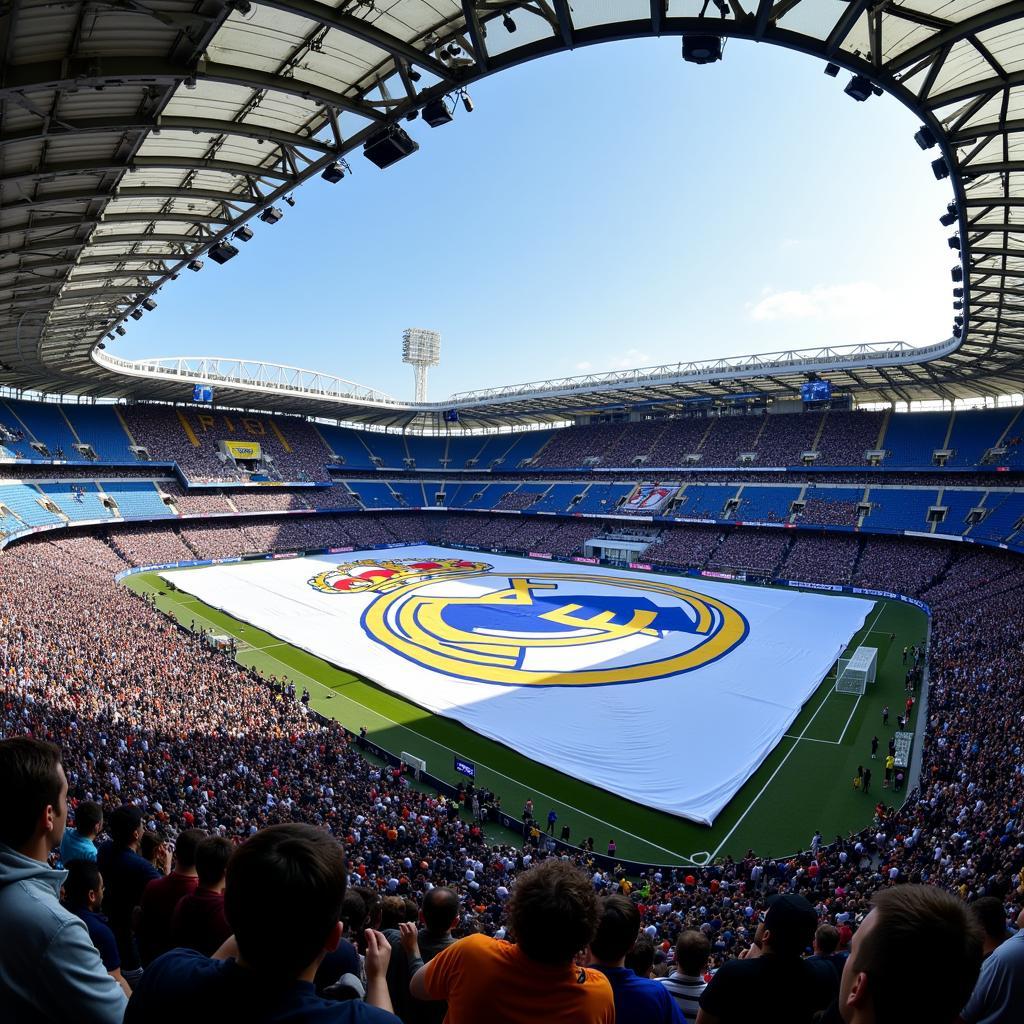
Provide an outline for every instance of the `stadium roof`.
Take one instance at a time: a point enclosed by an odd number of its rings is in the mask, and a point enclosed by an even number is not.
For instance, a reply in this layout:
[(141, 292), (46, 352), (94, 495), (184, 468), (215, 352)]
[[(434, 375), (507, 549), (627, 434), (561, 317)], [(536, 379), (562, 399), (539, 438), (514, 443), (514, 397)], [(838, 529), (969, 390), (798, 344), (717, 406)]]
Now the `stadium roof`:
[[(713, 0), (710, 17), (699, 18), (705, 0), (394, 0), (230, 0), (8, 0), (0, 10), (0, 158), (0, 385), (68, 394), (184, 399), (191, 380), (216, 379), (221, 401), (396, 425), (433, 424), (445, 406), (459, 407), (464, 426), (538, 422), (615, 405), (745, 391), (792, 397), (808, 373), (821, 372), (864, 399), (909, 400), (1024, 391), (1024, 3), (983, 0)], [(125, 363), (96, 348), (106, 336), (186, 266), (386, 126), (482, 77), (538, 56), (598, 41), (696, 31), (776, 43), (832, 62), (890, 92), (916, 113), (936, 141), (937, 173), (951, 172), (963, 269), (964, 335), (913, 353), (899, 345), (750, 357), (468, 393), (431, 406), (417, 407), (323, 375), (265, 364), (239, 364), (233, 371), (201, 374), (180, 361)]]

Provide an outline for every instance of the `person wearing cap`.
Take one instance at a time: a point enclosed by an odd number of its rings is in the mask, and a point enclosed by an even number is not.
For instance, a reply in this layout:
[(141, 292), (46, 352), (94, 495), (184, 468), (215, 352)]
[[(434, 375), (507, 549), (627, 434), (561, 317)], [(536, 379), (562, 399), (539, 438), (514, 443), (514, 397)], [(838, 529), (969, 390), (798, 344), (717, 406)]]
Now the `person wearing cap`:
[(800, 894), (788, 893), (771, 897), (751, 945), (742, 958), (724, 963), (701, 996), (697, 1024), (743, 1024), (755, 1020), (760, 1024), (810, 1024), (814, 1014), (828, 1007), (832, 995), (820, 972), (802, 958), (802, 954), (811, 944), (817, 924), (817, 915), (812, 905)]

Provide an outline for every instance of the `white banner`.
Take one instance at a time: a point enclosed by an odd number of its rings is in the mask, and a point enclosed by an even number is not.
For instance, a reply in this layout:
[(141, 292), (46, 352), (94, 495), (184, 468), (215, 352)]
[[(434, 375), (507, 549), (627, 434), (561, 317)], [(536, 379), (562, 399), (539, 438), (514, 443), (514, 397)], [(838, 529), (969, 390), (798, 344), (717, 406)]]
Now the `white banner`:
[(333, 663), (356, 672), (431, 711), (455, 719), (541, 763), (639, 803), (709, 824), (772, 750), (866, 618), (874, 601), (625, 571), (587, 565), (542, 564), (508, 556), (419, 546), (405, 548), (201, 568), (167, 574), (179, 589)]

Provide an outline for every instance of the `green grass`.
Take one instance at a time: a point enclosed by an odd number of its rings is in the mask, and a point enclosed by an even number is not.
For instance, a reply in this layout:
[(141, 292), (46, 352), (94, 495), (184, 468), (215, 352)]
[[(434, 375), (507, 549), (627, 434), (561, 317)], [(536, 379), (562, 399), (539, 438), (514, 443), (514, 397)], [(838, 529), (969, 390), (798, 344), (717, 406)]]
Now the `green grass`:
[[(244, 645), (237, 660), (269, 676), (286, 677), (311, 691), (313, 708), (354, 730), (365, 725), (373, 742), (395, 753), (406, 751), (425, 759), (430, 773), (457, 782), (452, 764), (454, 752), (477, 763), (477, 781), (501, 795), (504, 809), (517, 817), (527, 797), (533, 797), (539, 816), (556, 807), (560, 825), (569, 823), (574, 841), (591, 835), (600, 851), (614, 835), (620, 857), (657, 863), (698, 863), (724, 855), (742, 856), (748, 848), (778, 856), (806, 848), (816, 827), (828, 838), (869, 824), (875, 803), (883, 793), (891, 803), (899, 797), (882, 789), (881, 759), (870, 763), (871, 736), (879, 735), (882, 754), (904, 701), (902, 647), (925, 639), (926, 615), (912, 606), (896, 601), (879, 601), (849, 647), (866, 643), (879, 649), (878, 678), (863, 698), (835, 693), (830, 675), (812, 696), (781, 741), (709, 828), (626, 800), (550, 769), (449, 719), (432, 714), (366, 680), (330, 664), (180, 592), (168, 591), (155, 572), (126, 577), (125, 584), (138, 592), (153, 595), (159, 608), (187, 626), (191, 623), (235, 636)], [(851, 789), (857, 766), (872, 764), (872, 795)], [(892, 710), (889, 731), (883, 731), (880, 709), (887, 703)], [(685, 757), (680, 756), (680, 774), (686, 771)]]

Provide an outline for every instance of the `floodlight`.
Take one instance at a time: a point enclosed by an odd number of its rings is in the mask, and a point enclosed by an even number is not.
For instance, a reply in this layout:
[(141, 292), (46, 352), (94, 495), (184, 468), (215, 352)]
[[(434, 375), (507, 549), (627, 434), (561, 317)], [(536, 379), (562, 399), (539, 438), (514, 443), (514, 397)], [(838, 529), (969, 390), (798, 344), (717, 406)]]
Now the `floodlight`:
[(327, 166), (321, 173), (321, 177), (325, 180), (331, 183), (336, 183), (340, 181), (344, 178), (344, 170), (342, 166), (339, 162), (335, 161)]
[(685, 61), (697, 64), (709, 64), (722, 59), (723, 45), (722, 38), (714, 35), (689, 33), (682, 36), (682, 56)]
[(953, 306), (955, 310), (963, 310), (963, 301), (958, 299), (954, 301)]
[(830, 77), (837, 77), (841, 69), (837, 64), (828, 62), (823, 72)]
[(120, 324), (115, 327), (115, 333), (119, 336), (123, 337), (126, 333), (126, 328)]
[(294, 196), (290, 195), (284, 196), (284, 200), (290, 207), (294, 207), (296, 203)]
[(435, 128), (452, 121), (453, 116), (447, 105), (446, 100), (442, 97), (430, 101), (424, 106), (422, 112), (424, 121), (433, 128)]
[(957, 235), (953, 235), (948, 238), (948, 244), (951, 249), (960, 250), (961, 244), (960, 237)]
[(409, 65), (408, 71), (408, 75), (411, 81), (416, 82), (421, 81), (421, 76), (420, 72), (413, 67)]
[(106, 346), (104, 342), (100, 342), (97, 346), (98, 349), (103, 350), (107, 347)]
[(222, 241), (210, 248), (209, 253), (210, 258), (215, 262), (222, 265), (237, 255), (239, 251), (235, 246), (226, 241)]
[(265, 223), (273, 225), (278, 222), (283, 216), (283, 212), (279, 207), (271, 206), (262, 211), (259, 215), (259, 219)]
[(253, 230), (247, 225), (242, 225), (233, 233), (233, 237), (243, 242), (247, 242), (253, 238), (254, 234)]
[(505, 30), (510, 33), (514, 33), (517, 29), (517, 25), (511, 16), (510, 16), (506, 10), (503, 15), (502, 19)]
[(398, 124), (390, 124), (375, 133), (364, 143), (363, 152), (364, 156), (380, 168), (383, 169), (406, 157), (419, 149), (419, 145)]
[(951, 277), (954, 282), (959, 282), (963, 280), (963, 269), (961, 265), (956, 265), (951, 270)]
[(947, 206), (946, 212), (939, 218), (940, 224), (946, 227), (953, 225), (958, 218), (958, 212), (955, 204), (952, 203)]
[(950, 176), (950, 170), (945, 158), (940, 157), (932, 162), (931, 166), (936, 180), (941, 180)]
[(938, 143), (931, 129), (926, 125), (922, 125), (920, 129), (914, 134), (914, 140), (923, 151), (934, 147)]
[(131, 318), (135, 320), (139, 320), (142, 318), (143, 314), (142, 310), (138, 308), (132, 310), (129, 314)]
[(964, 289), (962, 288), (954, 288), (953, 291), (954, 297), (958, 298), (962, 297), (964, 293)]
[(467, 113), (472, 113), (474, 109), (474, 105), (472, 100), (467, 91), (463, 89), (460, 94), (463, 105)]
[(156, 309), (158, 304), (152, 297), (148, 297), (142, 301), (142, 305), (145, 310), (150, 311)]
[(187, 264), (187, 268), (192, 271), (197, 272), (201, 270), (205, 265), (203, 260), (197, 258), (192, 260)]
[(850, 80), (844, 89), (845, 93), (858, 102), (864, 102), (872, 95), (873, 89), (872, 85), (869, 79), (862, 75), (854, 75)]

